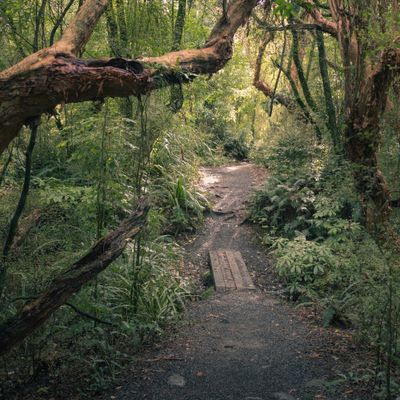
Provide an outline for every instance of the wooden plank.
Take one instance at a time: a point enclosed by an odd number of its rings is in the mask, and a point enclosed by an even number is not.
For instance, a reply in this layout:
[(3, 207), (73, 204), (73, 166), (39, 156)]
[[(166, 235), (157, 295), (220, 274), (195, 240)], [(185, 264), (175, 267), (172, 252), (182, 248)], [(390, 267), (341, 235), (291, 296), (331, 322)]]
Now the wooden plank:
[(239, 251), (225, 250), (218, 250), (216, 251), (210, 251), (210, 258), (211, 266), (214, 278), (214, 282), (216, 290), (254, 290), (255, 287), (249, 274), (247, 268)]
[(210, 258), (214, 279), (214, 283), (216, 290), (229, 290), (236, 289), (236, 287), (228, 261), (226, 255), (224, 251), (210, 251)]
[(226, 251), (218, 251), (217, 253), (218, 255), (220, 264), (222, 268), (225, 284), (226, 291), (227, 290), (237, 289), (236, 285), (234, 277), (232, 273)]
[(256, 289), (254, 285), (251, 277), (249, 273), (246, 265), (239, 251), (236, 251), (232, 253), (239, 271), (240, 276), (243, 287), (243, 289), (255, 290)]
[(231, 251), (227, 251), (226, 254), (232, 273), (236, 286), (237, 289), (245, 289), (246, 287), (240, 270), (237, 262), (236, 261), (236, 252)]
[(216, 290), (224, 290), (225, 288), (225, 283), (223, 273), (220, 267), (217, 251), (210, 251), (210, 258), (212, 269), (213, 276), (214, 280), (214, 283)]

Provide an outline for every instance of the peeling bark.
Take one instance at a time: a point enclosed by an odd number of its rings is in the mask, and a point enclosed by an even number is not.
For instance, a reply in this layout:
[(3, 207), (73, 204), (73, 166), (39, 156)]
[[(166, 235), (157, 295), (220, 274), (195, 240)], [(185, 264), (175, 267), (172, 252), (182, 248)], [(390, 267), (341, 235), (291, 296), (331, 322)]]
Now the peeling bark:
[(108, 0), (87, 0), (80, 9), (75, 19), (66, 29), (61, 39), (52, 46), (29, 56), (14, 66), (0, 73), (0, 155), (23, 126), (31, 119), (51, 110), (58, 104), (100, 99), (106, 97), (124, 97), (132, 95), (139, 95), (170, 84), (188, 82), (195, 78), (197, 74), (212, 74), (221, 69), (232, 58), (232, 44), (235, 33), (247, 20), (252, 10), (257, 4), (257, 0), (236, 0), (229, 3), (227, 18), (222, 17), (216, 24), (203, 48), (177, 51), (172, 52), (159, 57), (149, 57), (138, 60), (128, 60), (120, 58), (97, 60), (82, 60), (75, 57), (88, 41), (97, 22), (106, 9)]
[(347, 157), (353, 164), (355, 181), (363, 205), (367, 228), (379, 240), (379, 234), (374, 234), (379, 226), (385, 226), (388, 222), (391, 211), (389, 190), (384, 177), (379, 168), (377, 156), (380, 143), (380, 122), (387, 103), (389, 89), (393, 81), (394, 76), (400, 72), (400, 50), (388, 48), (377, 54), (373, 43), (366, 43), (362, 36), (367, 37), (369, 32), (365, 30), (368, 25), (364, 23), (362, 13), (356, 9), (350, 9), (347, 3), (342, 0), (328, 0), (332, 20), (326, 19), (311, 0), (306, 1), (313, 6), (306, 10), (318, 25), (329, 29), (336, 35), (339, 45), (344, 68), (345, 82), (344, 86), (346, 111), (344, 135), (345, 149)]

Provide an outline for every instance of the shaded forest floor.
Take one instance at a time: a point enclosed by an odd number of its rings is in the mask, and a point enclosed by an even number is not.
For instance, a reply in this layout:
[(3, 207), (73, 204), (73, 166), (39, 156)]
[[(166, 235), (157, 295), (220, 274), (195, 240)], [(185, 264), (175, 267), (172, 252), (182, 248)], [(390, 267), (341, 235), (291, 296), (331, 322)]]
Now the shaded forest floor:
[(262, 182), (265, 177), (265, 171), (253, 165), (244, 163), (230, 166), (203, 169), (202, 189), (210, 194), (213, 199), (213, 209), (207, 218), (202, 230), (186, 244), (186, 269), (195, 275), (200, 276), (208, 271), (208, 251), (214, 249), (231, 249), (240, 251), (258, 288), (253, 292), (241, 292), (213, 293), (206, 299), (190, 304), (185, 322), (177, 328), (161, 343), (143, 351), (118, 386), (102, 396), (103, 399), (224, 400), (246, 400), (369, 399), (372, 392), (369, 388), (356, 383), (354, 377), (364, 374), (363, 366), (357, 360), (363, 358), (351, 340), (351, 332), (332, 328), (323, 330), (311, 311), (296, 308), (282, 298), (282, 289), (270, 258), (261, 245), (255, 228), (246, 222), (246, 205), (252, 189)]

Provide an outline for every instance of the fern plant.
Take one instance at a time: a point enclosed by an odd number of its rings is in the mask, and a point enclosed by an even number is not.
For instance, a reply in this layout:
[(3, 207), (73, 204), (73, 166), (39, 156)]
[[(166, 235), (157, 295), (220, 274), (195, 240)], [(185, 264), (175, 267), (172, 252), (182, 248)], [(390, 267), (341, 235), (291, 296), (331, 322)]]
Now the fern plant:
[(281, 234), (289, 238), (294, 238), (298, 231), (309, 237), (312, 225), (310, 220), (315, 210), (315, 183), (312, 178), (308, 177), (299, 179), (285, 180), (274, 177), (270, 177), (267, 182), (265, 188), (261, 191), (255, 193), (251, 206), (251, 213), (253, 221), (261, 225), (262, 227), (275, 234)]

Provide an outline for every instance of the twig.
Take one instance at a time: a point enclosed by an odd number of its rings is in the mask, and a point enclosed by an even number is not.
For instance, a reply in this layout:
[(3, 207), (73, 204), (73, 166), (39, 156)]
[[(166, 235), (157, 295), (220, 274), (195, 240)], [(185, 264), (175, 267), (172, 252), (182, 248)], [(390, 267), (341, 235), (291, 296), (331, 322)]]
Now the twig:
[[(78, 314), (84, 317), (92, 320), (99, 323), (105, 324), (111, 326), (116, 326), (114, 323), (100, 319), (86, 312), (79, 309), (78, 307), (71, 303), (68, 302), (63, 305), (71, 308)], [(22, 300), (26, 301), (38, 299), (35, 297), (29, 296), (31, 297), (17, 297), (11, 300), (11, 302), (21, 301)]]
[(173, 355), (169, 355), (171, 356), (164, 356), (152, 359), (142, 360), (145, 362), (153, 362), (170, 361), (184, 361), (184, 358), (175, 356)]

